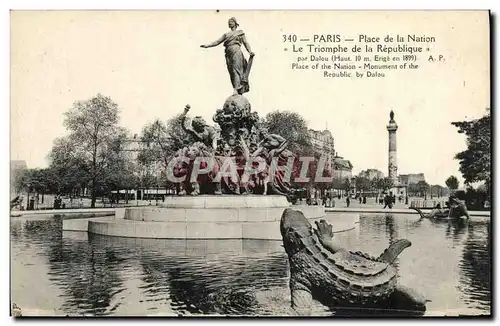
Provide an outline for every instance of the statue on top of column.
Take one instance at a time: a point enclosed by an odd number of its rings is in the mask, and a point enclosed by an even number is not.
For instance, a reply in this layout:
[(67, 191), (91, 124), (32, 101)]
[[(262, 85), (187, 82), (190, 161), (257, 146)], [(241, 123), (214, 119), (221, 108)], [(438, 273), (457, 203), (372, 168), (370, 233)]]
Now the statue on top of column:
[[(235, 17), (231, 17), (228, 21), (229, 31), (225, 33), (218, 39), (213, 42), (206, 44), (200, 46), (203, 48), (208, 48), (217, 46), (224, 42), (226, 63), (233, 89), (233, 95), (242, 94), (249, 92), (249, 84), (248, 79), (254, 55), (242, 29), (238, 29), (239, 25)], [(250, 56), (248, 62), (245, 58), (241, 49), (241, 45), (244, 45)]]

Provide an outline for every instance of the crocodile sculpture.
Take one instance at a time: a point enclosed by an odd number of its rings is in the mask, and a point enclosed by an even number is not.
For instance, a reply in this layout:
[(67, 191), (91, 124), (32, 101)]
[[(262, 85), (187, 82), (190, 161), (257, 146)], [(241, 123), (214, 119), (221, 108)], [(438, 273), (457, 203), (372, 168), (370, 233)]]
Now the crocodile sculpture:
[(424, 312), (427, 301), (419, 294), (407, 288), (397, 284), (397, 272), (393, 263), (396, 258), (403, 250), (411, 245), (410, 241), (403, 239), (397, 241), (388, 248), (377, 258), (361, 252), (351, 252), (339, 247), (332, 242), (333, 235), (332, 227), (323, 220), (316, 222), (317, 229), (313, 229), (309, 222), (300, 211), (285, 209), (281, 217), (280, 229), (283, 239), (283, 246), (289, 258), (291, 301), (293, 310), (300, 315), (310, 315), (314, 300), (336, 309), (344, 308), (351, 309), (361, 308), (360, 311), (379, 310)]

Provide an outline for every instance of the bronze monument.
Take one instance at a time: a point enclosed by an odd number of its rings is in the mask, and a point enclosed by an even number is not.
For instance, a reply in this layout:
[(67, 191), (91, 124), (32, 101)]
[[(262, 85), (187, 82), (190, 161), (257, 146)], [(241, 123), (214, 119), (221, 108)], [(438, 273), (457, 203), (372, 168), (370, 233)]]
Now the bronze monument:
[[(183, 182), (179, 183), (181, 188), (180, 195), (188, 194), (197, 195), (206, 193), (211, 194), (265, 194), (269, 193), (290, 196), (291, 190), (285, 178), (284, 167), (277, 171), (273, 171), (272, 164), (283, 165), (290, 158), (294, 158), (293, 154), (286, 150), (288, 143), (286, 139), (279, 135), (270, 133), (260, 125), (261, 120), (257, 112), (253, 111), (250, 103), (242, 94), (249, 92), (248, 76), (254, 55), (243, 31), (239, 29), (235, 17), (229, 19), (228, 24), (231, 30), (215, 41), (201, 47), (205, 48), (212, 47), (224, 43), (227, 67), (233, 88), (233, 94), (226, 99), (222, 107), (215, 112), (212, 119), (220, 128), (220, 134), (214, 127), (207, 124), (203, 118), (197, 117), (189, 119), (187, 115), (191, 108), (187, 104), (181, 116), (182, 128), (194, 137), (195, 143), (178, 151), (177, 156), (178, 161), (174, 168), (174, 177), (185, 177)], [(248, 63), (241, 50), (243, 44), (250, 54)], [(191, 177), (193, 173), (197, 176), (200, 169), (204, 169), (203, 177)], [(201, 162), (195, 158), (203, 156), (211, 162)], [(237, 170), (230, 173), (225, 172), (228, 167)]]

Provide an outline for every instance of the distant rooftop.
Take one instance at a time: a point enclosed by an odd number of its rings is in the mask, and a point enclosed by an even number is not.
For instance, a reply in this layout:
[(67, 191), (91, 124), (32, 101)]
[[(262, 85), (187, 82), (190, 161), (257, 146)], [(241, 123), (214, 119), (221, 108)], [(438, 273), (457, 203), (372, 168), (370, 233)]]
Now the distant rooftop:
[(22, 160), (11, 160), (10, 163), (10, 167), (11, 169), (22, 168), (27, 168), (27, 166), (26, 161)]
[(318, 134), (325, 136), (332, 136), (332, 132), (331, 134), (330, 130), (324, 129), (326, 130), (319, 130), (309, 129), (310, 134), (311, 133)]
[(336, 156), (335, 158), (334, 156), (334, 162), (335, 166), (342, 168), (349, 169), (349, 170), (353, 168), (353, 167), (352, 163), (348, 160), (340, 156)]

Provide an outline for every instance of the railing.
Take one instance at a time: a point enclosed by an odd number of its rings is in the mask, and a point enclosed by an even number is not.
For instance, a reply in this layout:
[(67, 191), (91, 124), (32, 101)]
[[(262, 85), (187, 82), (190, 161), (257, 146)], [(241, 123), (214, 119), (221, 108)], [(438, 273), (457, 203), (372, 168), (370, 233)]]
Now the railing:
[(441, 207), (442, 208), (446, 207), (445, 204), (445, 200), (412, 200), (410, 204), (410, 208), (428, 209), (432, 209), (436, 207), (439, 203)]
[[(135, 207), (142, 206), (154, 206), (162, 200), (157, 201), (153, 200), (149, 201), (143, 200), (130, 200), (126, 204), (124, 199), (117, 203), (112, 203), (107, 200), (103, 202), (102, 200), (97, 200), (94, 209), (105, 208)], [(90, 201), (86, 201), (80, 204), (78, 201), (69, 202), (71, 201), (64, 201), (64, 206), (61, 204), (60, 208), (55, 208), (53, 201), (42, 203), (34, 204), (33, 210), (43, 210), (66, 209), (91, 209)], [(23, 201), (22, 208), (18, 205), (13, 207), (13, 210), (27, 210), (26, 203)]]

